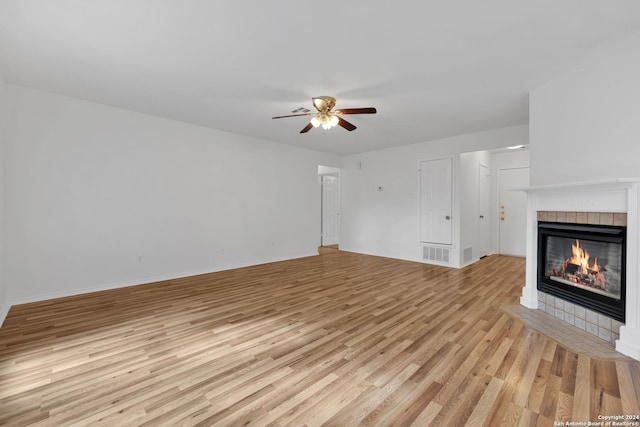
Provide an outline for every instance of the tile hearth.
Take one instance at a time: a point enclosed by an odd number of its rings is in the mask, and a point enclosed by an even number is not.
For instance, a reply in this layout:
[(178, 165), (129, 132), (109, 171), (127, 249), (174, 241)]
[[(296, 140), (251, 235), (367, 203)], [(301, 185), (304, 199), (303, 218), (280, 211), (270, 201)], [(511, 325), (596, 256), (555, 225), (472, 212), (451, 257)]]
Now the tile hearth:
[(619, 338), (620, 327), (624, 324), (616, 320), (580, 306), (548, 294), (538, 291), (538, 309), (547, 313), (564, 322), (576, 327), (612, 344)]
[(618, 360), (627, 359), (627, 357), (619, 352), (609, 343), (583, 330), (579, 330), (565, 322), (540, 310), (531, 310), (526, 308), (521, 305), (505, 305), (500, 308), (513, 317), (542, 334), (564, 346), (575, 353), (579, 353), (602, 359), (614, 359)]

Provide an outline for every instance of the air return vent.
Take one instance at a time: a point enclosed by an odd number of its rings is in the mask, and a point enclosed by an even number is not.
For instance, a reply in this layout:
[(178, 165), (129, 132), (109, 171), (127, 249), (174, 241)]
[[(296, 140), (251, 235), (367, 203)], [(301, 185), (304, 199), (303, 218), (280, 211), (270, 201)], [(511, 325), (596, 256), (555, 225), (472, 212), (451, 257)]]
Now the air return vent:
[(425, 246), (423, 248), (423, 260), (428, 261), (434, 261), (439, 263), (450, 264), (450, 248), (435, 247), (431, 247)]
[(466, 263), (470, 262), (472, 260), (473, 254), (472, 247), (465, 247), (463, 250), (463, 262)]

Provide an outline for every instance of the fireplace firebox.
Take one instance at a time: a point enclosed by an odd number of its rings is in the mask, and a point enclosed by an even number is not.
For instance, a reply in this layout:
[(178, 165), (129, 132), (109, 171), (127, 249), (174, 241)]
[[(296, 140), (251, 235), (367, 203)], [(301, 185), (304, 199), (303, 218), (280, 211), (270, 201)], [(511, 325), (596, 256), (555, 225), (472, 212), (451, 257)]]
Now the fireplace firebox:
[(626, 227), (616, 226), (538, 222), (538, 290), (592, 310), (624, 323), (625, 319), (625, 291)]

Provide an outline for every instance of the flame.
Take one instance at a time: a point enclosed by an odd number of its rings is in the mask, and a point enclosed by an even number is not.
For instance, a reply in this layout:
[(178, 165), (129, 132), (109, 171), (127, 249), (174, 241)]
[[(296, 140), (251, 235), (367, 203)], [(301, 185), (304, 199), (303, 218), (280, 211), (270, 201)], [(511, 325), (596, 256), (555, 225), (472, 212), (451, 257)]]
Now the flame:
[[(567, 261), (570, 263), (579, 266), (582, 274), (587, 274), (590, 268), (589, 263), (590, 255), (587, 251), (580, 247), (580, 243), (577, 239), (575, 245), (572, 245), (572, 257)], [(596, 260), (596, 266), (597, 264), (597, 258)]]
[(604, 278), (596, 257), (592, 265), (590, 265), (590, 254), (580, 246), (580, 241), (576, 239), (576, 243), (572, 247), (572, 257), (566, 260), (562, 267), (563, 271), (566, 267), (567, 263), (573, 264), (579, 266), (580, 273), (584, 275), (592, 275), (592, 276), (597, 284), (604, 286)]

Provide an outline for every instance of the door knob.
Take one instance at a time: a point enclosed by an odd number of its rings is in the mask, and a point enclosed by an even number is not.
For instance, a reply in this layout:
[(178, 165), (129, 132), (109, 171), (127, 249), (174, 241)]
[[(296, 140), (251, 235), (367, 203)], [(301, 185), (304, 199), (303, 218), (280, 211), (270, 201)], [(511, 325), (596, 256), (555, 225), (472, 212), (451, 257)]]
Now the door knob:
[(445, 218), (445, 219), (450, 220), (450, 216), (448, 214)]
[(480, 215), (479, 218), (482, 219), (484, 218), (484, 215)]

